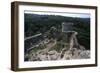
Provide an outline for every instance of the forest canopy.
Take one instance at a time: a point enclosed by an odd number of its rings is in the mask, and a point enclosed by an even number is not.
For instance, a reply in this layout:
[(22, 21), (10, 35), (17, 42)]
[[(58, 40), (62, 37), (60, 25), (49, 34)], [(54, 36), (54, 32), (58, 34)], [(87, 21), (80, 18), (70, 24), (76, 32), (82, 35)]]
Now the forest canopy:
[(49, 30), (50, 30), (51, 27), (56, 27), (60, 32), (62, 29), (62, 25), (60, 25), (64, 22), (70, 22), (74, 24), (73, 30), (77, 31), (78, 32), (77, 39), (78, 37), (78, 42), (82, 45), (84, 45), (86, 49), (90, 49), (90, 18), (83, 18), (73, 17), (69, 17), (57, 15), (44, 15), (32, 14), (28, 14), (24, 13), (24, 18), (25, 16), (24, 21), (24, 26), (25, 24), (24, 29), (25, 27), (24, 33), (25, 31), (24, 37), (27, 37), (32, 36), (37, 34), (42, 33), (42, 34)]

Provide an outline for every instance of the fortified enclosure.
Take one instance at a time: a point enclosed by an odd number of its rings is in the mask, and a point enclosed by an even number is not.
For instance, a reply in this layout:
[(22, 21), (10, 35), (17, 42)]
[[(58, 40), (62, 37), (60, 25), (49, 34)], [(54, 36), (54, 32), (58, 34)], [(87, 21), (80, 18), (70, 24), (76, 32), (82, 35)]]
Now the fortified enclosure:
[(64, 59), (62, 60), (77, 59), (83, 59), (90, 58), (90, 51), (85, 49), (85, 47), (79, 44), (78, 41), (77, 37), (78, 33), (79, 32), (74, 31), (74, 23), (68, 22), (62, 22), (61, 24), (62, 28), (60, 32), (55, 26), (54, 28), (54, 26), (50, 28), (50, 30), (44, 33), (41, 33), (25, 38), (24, 42), (25, 40), (25, 61), (38, 61), (53, 60), (59, 60)]

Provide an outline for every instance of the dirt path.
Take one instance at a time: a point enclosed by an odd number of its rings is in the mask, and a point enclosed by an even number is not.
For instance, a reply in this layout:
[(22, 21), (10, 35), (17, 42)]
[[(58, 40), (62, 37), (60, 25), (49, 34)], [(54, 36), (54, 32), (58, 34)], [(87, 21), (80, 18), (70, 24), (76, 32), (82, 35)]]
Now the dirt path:
[(29, 39), (34, 38), (43, 34), (40, 33), (29, 37), (24, 38), (24, 41)]

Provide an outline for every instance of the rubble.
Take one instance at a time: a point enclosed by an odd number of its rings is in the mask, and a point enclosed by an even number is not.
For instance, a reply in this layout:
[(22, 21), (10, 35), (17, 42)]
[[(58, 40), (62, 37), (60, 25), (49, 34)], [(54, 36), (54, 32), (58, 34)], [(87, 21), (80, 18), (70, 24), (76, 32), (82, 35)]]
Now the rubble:
[(45, 61), (58, 60), (66, 60), (79, 59), (86, 59), (90, 58), (90, 50), (82, 50), (75, 48), (72, 49), (74, 50), (69, 50), (65, 51), (64, 55), (65, 56), (61, 57), (62, 53), (58, 53), (56, 50), (52, 50), (47, 52), (47, 51), (40, 50), (36, 53), (33, 53), (30, 57), (29, 61)]

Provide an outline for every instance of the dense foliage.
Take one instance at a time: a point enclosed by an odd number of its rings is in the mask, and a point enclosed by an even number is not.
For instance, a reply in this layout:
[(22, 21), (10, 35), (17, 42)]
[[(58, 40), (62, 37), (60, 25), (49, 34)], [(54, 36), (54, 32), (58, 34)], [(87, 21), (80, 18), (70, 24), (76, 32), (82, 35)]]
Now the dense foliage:
[(25, 20), (24, 24), (25, 22), (25, 28), (24, 33), (25, 31), (25, 37), (27, 37), (40, 33), (44, 33), (48, 31), (48, 29), (49, 31), (51, 27), (56, 27), (60, 32), (62, 29), (62, 24), (61, 26), (62, 22), (69, 22), (74, 23), (74, 27), (73, 27), (75, 31), (79, 32), (78, 33), (78, 37), (77, 35), (79, 43), (84, 46), (85, 46), (86, 49), (90, 49), (90, 18), (78, 18), (68, 17), (56, 15), (44, 15), (30, 14), (24, 14), (25, 18), (24, 20)]

